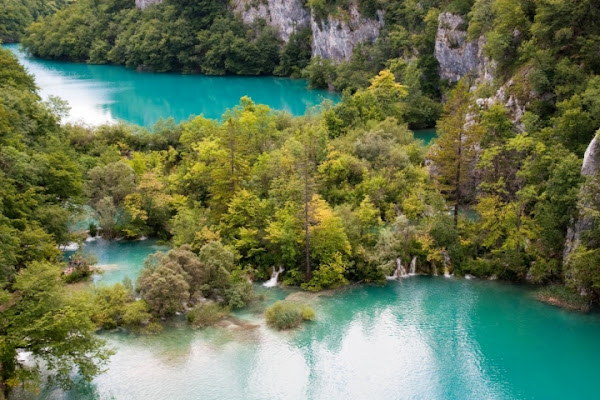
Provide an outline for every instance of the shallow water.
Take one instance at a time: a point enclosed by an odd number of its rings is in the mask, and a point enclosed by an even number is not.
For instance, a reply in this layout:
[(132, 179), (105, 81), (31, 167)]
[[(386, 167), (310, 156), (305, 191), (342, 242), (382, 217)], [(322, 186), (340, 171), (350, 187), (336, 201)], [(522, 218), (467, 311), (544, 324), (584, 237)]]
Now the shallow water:
[(414, 130), (414, 137), (423, 141), (426, 145), (430, 143), (431, 143), (431, 141), (437, 137), (437, 132), (435, 128), (432, 128), (428, 129)]
[[(85, 242), (83, 248), (84, 252), (95, 256), (97, 260), (96, 267), (104, 272), (102, 274), (94, 275), (92, 278), (95, 284), (106, 285), (111, 285), (122, 281), (127, 276), (134, 284), (143, 266), (144, 261), (150, 254), (160, 251), (167, 251), (170, 247), (157, 244), (157, 241), (152, 239), (128, 241), (124, 240), (120, 241), (107, 241), (100, 238), (94, 238)], [(64, 251), (64, 258), (66, 259), (70, 256), (75, 254), (75, 251)]]
[(141, 72), (119, 66), (86, 64), (44, 60), (27, 56), (17, 44), (2, 45), (12, 51), (35, 78), (44, 99), (49, 95), (59, 96), (70, 104), (71, 110), (67, 122), (82, 121), (90, 125), (120, 120), (144, 126), (151, 126), (160, 118), (173, 117), (176, 122), (188, 119), (192, 115), (203, 115), (208, 118), (220, 118), (225, 110), (239, 104), (240, 97), (249, 96), (257, 103), (266, 104), (275, 109), (288, 111), (293, 115), (304, 115), (307, 109), (319, 104), (326, 99), (336, 102), (340, 99), (339, 94), (321, 90), (308, 90), (306, 80), (270, 77), (212, 76)]
[[(190, 329), (182, 322), (173, 324), (158, 336), (139, 336), (121, 333), (101, 334), (116, 351), (107, 370), (90, 385), (82, 386), (68, 393), (46, 390), (36, 398), (43, 399), (220, 399), (570, 399), (596, 398), (597, 393), (596, 379), (600, 373), (600, 316), (571, 313), (535, 301), (529, 289), (490, 281), (418, 276), (390, 282), (384, 287), (354, 286), (328, 297), (318, 297), (285, 289), (256, 287), (270, 297), (265, 305), (293, 293), (315, 308), (318, 319), (293, 332), (276, 332), (265, 326), (261, 314), (262, 308), (245, 310), (236, 314), (256, 327), (232, 325), (197, 331)], [(144, 242), (107, 243), (106, 253), (100, 252), (99, 259), (134, 264), (133, 258), (155, 250), (155, 244)], [(103, 279), (116, 282), (119, 277), (106, 275)]]

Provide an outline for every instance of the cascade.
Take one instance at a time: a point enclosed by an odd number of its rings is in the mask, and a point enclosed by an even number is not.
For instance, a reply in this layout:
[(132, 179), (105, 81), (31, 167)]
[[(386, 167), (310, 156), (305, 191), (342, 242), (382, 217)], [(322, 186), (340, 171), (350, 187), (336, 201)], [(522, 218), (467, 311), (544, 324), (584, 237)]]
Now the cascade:
[(417, 258), (415, 255), (412, 259), (410, 264), (409, 275), (416, 275), (416, 264)]
[(433, 268), (433, 276), (438, 276), (438, 273), (436, 265), (434, 263)]
[(387, 280), (396, 280), (400, 278), (408, 276), (406, 270), (402, 264), (401, 259), (399, 256), (396, 260), (396, 269), (393, 274), (393, 275), (389, 276), (385, 276)]
[(263, 286), (268, 287), (273, 287), (277, 286), (278, 282), (278, 277), (280, 273), (284, 272), (284, 270), (280, 265), (279, 270), (276, 271), (274, 265), (272, 268), (272, 274), (271, 279), (263, 283)]

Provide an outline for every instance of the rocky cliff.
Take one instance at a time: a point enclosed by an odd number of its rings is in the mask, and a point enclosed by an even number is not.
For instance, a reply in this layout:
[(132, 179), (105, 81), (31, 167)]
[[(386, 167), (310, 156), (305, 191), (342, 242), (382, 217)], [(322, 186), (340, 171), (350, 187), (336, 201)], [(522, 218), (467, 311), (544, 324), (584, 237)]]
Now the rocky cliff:
[(240, 15), (245, 23), (251, 23), (258, 19), (263, 19), (271, 26), (277, 29), (282, 40), (287, 43), (291, 34), (301, 27), (310, 27), (312, 34), (312, 55), (337, 61), (348, 60), (357, 44), (367, 42), (374, 42), (379, 35), (379, 30), (384, 24), (383, 13), (379, 12), (376, 20), (371, 19), (361, 16), (355, 3), (351, 4), (348, 10), (341, 11), (338, 15), (321, 19), (304, 6), (300, 0), (266, 0), (262, 1), (250, 0), (234, 0), (234, 11)]
[(471, 42), (467, 41), (467, 22), (460, 16), (446, 12), (439, 15), (438, 20), (438, 30), (436, 36), (434, 54), (440, 66), (439, 71), (441, 79), (445, 79), (452, 83), (456, 82), (469, 73), (473, 73), (479, 82), (492, 81), (492, 72), (493, 66), (489, 59), (483, 55), (483, 48), (485, 44), (485, 39), (483, 36), (476, 41)]
[(338, 61), (345, 60), (349, 60), (357, 44), (362, 43), (372, 43), (378, 38), (380, 28), (384, 26), (383, 13), (379, 12), (377, 20), (370, 19), (362, 17), (359, 13), (356, 4), (352, 4), (348, 10), (347, 15), (334, 17), (328, 16), (326, 20), (319, 21), (313, 14), (311, 19), (312, 41), (312, 53), (313, 57), (317, 56)]
[[(581, 209), (587, 207), (584, 203), (579, 205), (580, 214), (577, 219), (568, 230), (564, 249), (563, 262), (565, 265), (568, 263), (570, 256), (580, 243), (581, 233), (592, 228), (592, 219), (581, 214)], [(581, 174), (585, 177), (593, 176), (600, 172), (600, 142), (597, 134), (590, 143), (585, 153), (581, 171)], [(586, 191), (586, 185), (584, 184), (581, 189), (582, 191)]]
[(258, 19), (264, 19), (267, 24), (277, 29), (282, 40), (287, 43), (291, 34), (299, 29), (310, 25), (311, 17), (309, 10), (305, 8), (300, 0), (267, 0), (263, 1), (241, 0), (234, 0), (233, 7), (234, 12), (241, 16), (244, 23), (249, 24)]

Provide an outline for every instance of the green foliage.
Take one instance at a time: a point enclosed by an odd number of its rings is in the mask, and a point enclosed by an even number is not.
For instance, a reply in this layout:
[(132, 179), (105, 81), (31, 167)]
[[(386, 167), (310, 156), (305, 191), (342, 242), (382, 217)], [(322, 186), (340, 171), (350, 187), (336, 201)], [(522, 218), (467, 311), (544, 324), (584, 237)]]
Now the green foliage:
[(303, 288), (312, 291), (319, 291), (325, 289), (334, 289), (348, 284), (348, 280), (344, 276), (346, 270), (346, 266), (340, 253), (336, 252), (333, 256), (333, 260), (326, 264), (321, 264), (318, 269), (314, 272), (310, 281), (302, 285)]
[(74, 1), (72, 0), (54, 0), (50, 1), (36, 0), (6, 0), (3, 4), (3, 8), (0, 14), (0, 41), (5, 43), (18, 42), (24, 33), (27, 27), (33, 22), (45, 16), (50, 15), (61, 9), (66, 7)]
[(188, 312), (187, 317), (188, 322), (195, 328), (202, 328), (214, 325), (214, 324), (228, 315), (229, 310), (216, 303), (202, 303), (195, 306), (193, 309)]
[[(101, 371), (111, 353), (103, 348), (103, 342), (94, 335), (94, 325), (91, 321), (89, 303), (71, 295), (64, 289), (59, 276), (60, 272), (59, 268), (47, 262), (32, 262), (18, 273), (12, 286), (14, 293), (5, 304), (0, 319), (0, 326), (3, 333), (1, 339), (2, 381), (11, 387), (23, 383), (24, 379), (34, 381), (39, 378), (41, 361), (45, 366), (54, 376), (57, 382), (64, 388), (72, 384), (72, 373), (75, 369), (84, 379), (90, 380)], [(23, 364), (17, 357), (17, 350), (30, 351), (34, 357), (35, 366)]]
[(301, 321), (307, 321), (314, 320), (315, 316), (314, 310), (310, 307), (287, 301), (278, 301), (268, 308), (265, 312), (265, 319), (269, 325), (279, 330), (285, 330), (294, 328), (300, 325)]
[(583, 296), (575, 291), (571, 288), (561, 285), (555, 284), (553, 285), (546, 286), (538, 290), (535, 294), (536, 298), (544, 302), (560, 307), (575, 311), (588, 312), (590, 309), (590, 296)]
[(253, 299), (253, 291), (245, 275), (235, 265), (235, 256), (219, 242), (211, 241), (203, 246), (197, 254), (191, 251), (190, 246), (183, 246), (164, 253), (158, 252), (148, 257), (143, 270), (138, 280), (136, 289), (148, 304), (152, 313), (157, 316), (168, 317), (178, 312), (182, 312), (188, 303), (194, 304), (202, 298), (210, 298), (216, 301), (221, 302), (232, 308), (242, 308)]

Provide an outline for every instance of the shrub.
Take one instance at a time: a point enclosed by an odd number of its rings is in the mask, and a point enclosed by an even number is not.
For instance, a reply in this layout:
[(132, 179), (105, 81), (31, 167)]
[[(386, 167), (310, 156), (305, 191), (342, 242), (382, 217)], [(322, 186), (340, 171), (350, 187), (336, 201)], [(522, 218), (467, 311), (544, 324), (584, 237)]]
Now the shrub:
[(315, 320), (315, 313), (313, 309), (307, 306), (304, 306), (299, 304), (286, 301), (278, 301), (268, 308), (265, 312), (265, 318), (268, 324), (276, 329), (283, 330), (297, 327), (303, 320)]
[(314, 272), (310, 281), (302, 285), (302, 288), (312, 291), (319, 291), (325, 289), (334, 289), (348, 284), (348, 280), (343, 276), (346, 271), (346, 265), (340, 253), (336, 252), (334, 255), (334, 260), (327, 264), (322, 265)]
[(535, 293), (535, 297), (539, 300), (546, 303), (563, 308), (574, 311), (588, 312), (590, 309), (590, 296), (584, 296), (569, 288), (558, 284), (554, 284), (541, 288)]
[(192, 310), (188, 312), (187, 317), (188, 322), (195, 327), (201, 328), (213, 325), (218, 321), (222, 319), (228, 315), (228, 308), (222, 306), (216, 303), (197, 304)]
[(96, 237), (97, 235), (98, 228), (96, 224), (93, 222), (92, 221), (89, 225), (89, 235), (92, 237)]
[(150, 323), (152, 317), (149, 311), (148, 304), (143, 300), (139, 300), (126, 304), (122, 318), (123, 325), (135, 328), (140, 326), (147, 325)]

